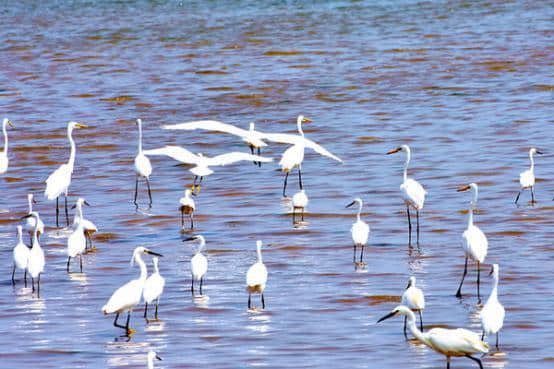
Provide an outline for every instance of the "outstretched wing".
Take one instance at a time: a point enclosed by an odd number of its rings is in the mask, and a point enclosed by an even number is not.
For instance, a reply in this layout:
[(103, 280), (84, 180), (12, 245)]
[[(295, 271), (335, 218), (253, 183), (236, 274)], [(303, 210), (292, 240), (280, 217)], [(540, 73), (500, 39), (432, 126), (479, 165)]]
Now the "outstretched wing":
[(170, 125), (165, 125), (161, 127), (165, 129), (176, 130), (194, 130), (199, 129), (208, 130), (226, 133), (232, 134), (237, 136), (244, 137), (248, 134), (248, 131), (234, 126), (229, 124), (223, 123), (218, 121), (207, 120), (203, 121), (196, 121), (185, 123)]
[(184, 163), (193, 164), (197, 164), (200, 162), (200, 158), (196, 155), (189, 151), (181, 147), (177, 146), (166, 146), (162, 148), (148, 150), (144, 150), (143, 153), (148, 156), (149, 155), (165, 155), (170, 157), (176, 160)]
[(321, 155), (325, 156), (342, 163), (343, 161), (339, 158), (328, 151), (325, 148), (318, 144), (308, 139), (304, 138), (305, 142), (305, 147), (311, 148), (312, 149)]
[(278, 133), (276, 134), (264, 134), (264, 138), (270, 141), (281, 143), (296, 145), (297, 144), (302, 144), (306, 147), (311, 149), (315, 151), (321, 155), (331, 158), (342, 163), (343, 161), (339, 158), (331, 153), (320, 145), (311, 140), (306, 138), (299, 135), (285, 134)]
[(212, 158), (207, 158), (207, 166), (221, 166), (230, 164), (235, 162), (242, 161), (270, 162), (273, 161), (273, 158), (267, 158), (255, 155), (253, 155), (241, 152), (234, 152), (230, 153), (219, 155)]

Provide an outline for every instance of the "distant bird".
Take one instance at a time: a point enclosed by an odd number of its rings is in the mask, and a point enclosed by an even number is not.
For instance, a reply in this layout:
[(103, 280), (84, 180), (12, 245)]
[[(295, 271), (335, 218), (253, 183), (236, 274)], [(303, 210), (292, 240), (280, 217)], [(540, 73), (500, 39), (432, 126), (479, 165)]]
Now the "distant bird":
[(471, 189), (472, 193), (472, 198), (468, 214), (468, 225), (466, 230), (463, 234), (464, 241), (465, 263), (463, 276), (456, 294), (457, 297), (461, 297), (461, 291), (464, 280), (467, 273), (468, 258), (470, 258), (477, 263), (477, 295), (480, 302), (480, 264), (483, 263), (487, 254), (488, 244), (486, 236), (478, 227), (473, 224), (473, 211), (476, 207), (478, 195), (478, 186), (474, 182), (469, 185), (461, 187), (456, 191), (465, 191)]
[(44, 270), (45, 262), (45, 258), (44, 253), (39, 243), (38, 238), (38, 225), (40, 220), (38, 212), (33, 211), (31, 214), (25, 216), (24, 218), (31, 217), (35, 217), (35, 228), (33, 233), (32, 248), (31, 248), (27, 266), (27, 270), (31, 276), (32, 282), (32, 292), (36, 291), (35, 290), (35, 284), (34, 282), (37, 278), (37, 295), (40, 296), (40, 279), (41, 275)]
[(533, 154), (543, 154), (535, 148), (531, 148), (529, 151), (529, 156), (531, 164), (529, 169), (521, 173), (520, 174), (520, 183), (521, 189), (518, 193), (517, 197), (516, 197), (515, 201), (516, 205), (522, 192), (525, 189), (529, 188), (531, 192), (532, 199), (531, 203), (535, 203), (534, 188), (535, 183), (534, 166), (534, 159)]
[(411, 158), (411, 152), (408, 145), (401, 145), (401, 146), (388, 152), (387, 155), (402, 151), (406, 151), (406, 158), (403, 175), (403, 182), (400, 186), (402, 196), (406, 204), (409, 227), (409, 242), (411, 245), (411, 231), (412, 227), (410, 217), (410, 206), (416, 210), (417, 222), (417, 243), (419, 243), (419, 211), (423, 208), (426, 192), (422, 186), (415, 180), (407, 176), (408, 165), (409, 165)]
[(74, 166), (76, 151), (75, 144), (72, 137), (73, 129), (86, 128), (88, 126), (75, 122), (68, 122), (67, 133), (71, 148), (69, 161), (65, 164), (63, 164), (57, 169), (47, 178), (46, 183), (45, 197), (49, 200), (53, 200), (56, 199), (56, 226), (59, 227), (59, 223), (58, 219), (59, 215), (59, 211), (58, 200), (59, 196), (63, 194), (65, 199), (65, 210), (67, 227), (69, 224), (69, 220), (67, 204), (67, 199), (68, 189), (70, 184)]
[(142, 120), (137, 118), (137, 122), (139, 133), (138, 148), (138, 152), (134, 160), (134, 164), (136, 175), (136, 184), (135, 188), (134, 205), (138, 206), (137, 202), (139, 177), (145, 178), (148, 190), (149, 200), (149, 206), (152, 206), (152, 198), (150, 186), (149, 181), (149, 177), (152, 172), (152, 167), (150, 161), (148, 157), (144, 155), (142, 147)]
[(2, 127), (4, 138), (4, 147), (3, 152), (0, 152), (0, 174), (5, 174), (8, 168), (8, 137), (6, 127), (8, 125), (12, 127), (13, 127), (13, 124), (9, 119), (5, 118), (3, 120)]
[[(91, 206), (84, 198), (78, 198), (77, 203), (81, 203), (81, 212), (76, 212), (74, 217), (73, 224), (74, 228), (78, 226), (79, 222), (82, 223), (84, 234), (87, 240), (86, 249), (94, 250), (92, 239), (92, 235), (98, 230), (95, 224), (89, 220), (84, 218), (79, 218), (82, 213), (82, 205)], [(74, 208), (78, 205), (74, 205), (73, 208)]]
[(180, 207), (179, 207), (181, 214), (182, 227), (184, 230), (184, 214), (189, 215), (190, 219), (190, 229), (193, 229), (194, 225), (194, 221), (193, 220), (195, 208), (195, 203), (191, 196), (194, 195), (191, 190), (187, 188), (185, 191), (185, 196), (180, 199)]
[(17, 228), (18, 240), (17, 244), (13, 250), (13, 259), (12, 284), (15, 285), (15, 273), (16, 269), (24, 269), (24, 275), (25, 287), (27, 284), (27, 268), (28, 262), (30, 255), (30, 251), (28, 247), (23, 243), (22, 236), (22, 226), (18, 224)]
[(192, 276), (191, 283), (191, 293), (194, 297), (194, 281), (200, 282), (200, 295), (203, 295), (202, 288), (204, 275), (206, 274), (208, 267), (208, 261), (206, 257), (201, 253), (204, 248), (206, 243), (204, 237), (201, 235), (195, 235), (197, 236), (190, 237), (184, 240), (185, 241), (199, 240), (200, 244), (191, 260), (191, 272)]
[[(420, 329), (423, 333), (422, 311), (425, 307), (424, 295), (421, 289), (416, 286), (416, 278), (413, 276), (411, 276), (407, 287), (402, 296), (401, 305), (407, 306), (409, 308), (413, 311), (417, 311), (419, 313), (420, 321)], [(407, 316), (405, 316), (404, 321), (404, 334), (407, 338), (406, 327)]]
[(301, 220), (304, 221), (304, 212), (309, 200), (305, 192), (305, 190), (301, 190), (293, 195), (292, 201), (293, 217), (293, 224), (296, 224), (296, 210), (299, 209), (301, 210)]
[(499, 331), (502, 329), (505, 315), (505, 310), (502, 304), (498, 300), (499, 265), (495, 263), (492, 267), (491, 273), (493, 276), (494, 284), (488, 299), (480, 313), (480, 317), (483, 330), (482, 340), (486, 334), (487, 335), (496, 334), (496, 349), (499, 350), (498, 339)]
[(421, 342), (437, 352), (446, 356), (447, 364), (447, 369), (449, 369), (451, 357), (460, 357), (464, 356), (478, 363), (480, 369), (483, 369), (481, 360), (471, 355), (482, 353), (488, 353), (489, 348), (488, 344), (479, 339), (479, 335), (471, 331), (462, 328), (454, 329), (434, 328), (424, 333), (417, 328), (415, 315), (407, 306), (399, 305), (388, 314), (377, 321), (377, 323), (397, 315), (402, 315), (407, 316), (408, 324), (411, 333)]
[(144, 286), (143, 293), (143, 297), (145, 304), (144, 318), (147, 319), (148, 304), (150, 304), (156, 299), (155, 318), (157, 321), (158, 317), (158, 309), (159, 301), (164, 289), (165, 283), (165, 279), (160, 275), (158, 265), (158, 257), (153, 257), (152, 259), (154, 270), (152, 274), (146, 279)]
[(85, 235), (85, 231), (83, 222), (82, 205), (84, 203), (84, 199), (81, 198), (82, 201), (77, 201), (75, 207), (76, 205), (76, 215), (75, 217), (79, 220), (73, 231), (69, 236), (67, 240), (67, 248), (68, 258), (67, 263), (66, 270), (69, 274), (70, 263), (71, 259), (79, 256), (80, 267), (80, 271), (82, 274), (82, 256), (86, 249), (87, 241)]
[(162, 358), (157, 355), (155, 351), (150, 350), (148, 353), (147, 357), (148, 369), (154, 369), (154, 359), (160, 360), (161, 362)]
[(362, 221), (360, 217), (363, 205), (363, 202), (361, 198), (355, 198), (352, 202), (347, 205), (346, 208), (350, 207), (357, 203), (359, 205), (357, 214), (357, 218), (356, 222), (352, 225), (351, 229), (351, 233), (354, 246), (353, 247), (353, 262), (356, 263), (356, 250), (357, 246), (361, 246), (361, 252), (360, 263), (363, 263), (363, 254), (364, 246), (367, 244), (370, 231), (370, 228), (366, 222)]
[[(238, 152), (233, 152), (212, 157), (203, 156), (201, 153), (195, 154), (179, 146), (166, 146), (162, 148), (143, 151), (145, 155), (166, 155), (180, 162), (195, 165), (194, 167), (190, 169), (190, 172), (195, 175), (192, 187), (193, 193), (198, 185), (198, 189), (199, 191), (203, 177), (211, 174), (214, 172), (208, 167), (213, 166), (223, 166), (240, 161), (270, 162), (274, 159)], [(199, 176), (201, 180), (197, 186), (196, 182)]]
[[(102, 312), (105, 314), (116, 313), (116, 316), (113, 325), (126, 330), (126, 335), (129, 336), (133, 331), (129, 328), (130, 314), (134, 306), (140, 303), (145, 282), (147, 278), (147, 268), (142, 258), (142, 254), (149, 254), (162, 257), (162, 255), (154, 252), (144, 247), (136, 247), (131, 260), (131, 265), (135, 262), (140, 266), (140, 278), (129, 281), (114, 292), (106, 304), (102, 308)], [(127, 318), (125, 327), (117, 323), (120, 313), (124, 312), (128, 312)]]
[(261, 254), (262, 241), (258, 240), (256, 244), (257, 246), (257, 262), (255, 263), (248, 269), (246, 277), (247, 290), (249, 294), (248, 301), (248, 309), (251, 309), (251, 293), (257, 293), (261, 294), (262, 309), (265, 309), (264, 292), (266, 286), (267, 278), (268, 274), (267, 269), (262, 260), (262, 252)]
[[(36, 219), (33, 217), (27, 217), (26, 220), (25, 225), (25, 229), (29, 234), (30, 240), (32, 244), (32, 239), (35, 226)], [(29, 193), (28, 196), (28, 214), (31, 214), (33, 211), (33, 203), (37, 203), (34, 199), (33, 194)], [(38, 233), (38, 237), (44, 233), (44, 223), (39, 218)]]

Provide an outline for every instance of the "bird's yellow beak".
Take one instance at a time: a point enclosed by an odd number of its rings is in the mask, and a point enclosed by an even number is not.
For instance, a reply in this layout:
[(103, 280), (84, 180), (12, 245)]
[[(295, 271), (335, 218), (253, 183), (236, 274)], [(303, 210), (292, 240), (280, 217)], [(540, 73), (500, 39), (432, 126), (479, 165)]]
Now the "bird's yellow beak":
[(306, 117), (304, 117), (302, 121), (302, 123), (307, 123), (312, 122), (312, 120)]
[(15, 127), (12, 121), (10, 120), (8, 120), (7, 123), (10, 127)]
[(75, 123), (75, 128), (87, 128), (90, 126), (84, 125), (86, 124), (77, 123), (76, 125)]
[(466, 186), (463, 186), (457, 189), (457, 192), (465, 191), (470, 189), (470, 186), (468, 185), (464, 185)]
[(401, 149), (399, 146), (398, 148), (391, 150), (385, 154), (387, 154), (387, 155), (395, 153), (401, 151)]

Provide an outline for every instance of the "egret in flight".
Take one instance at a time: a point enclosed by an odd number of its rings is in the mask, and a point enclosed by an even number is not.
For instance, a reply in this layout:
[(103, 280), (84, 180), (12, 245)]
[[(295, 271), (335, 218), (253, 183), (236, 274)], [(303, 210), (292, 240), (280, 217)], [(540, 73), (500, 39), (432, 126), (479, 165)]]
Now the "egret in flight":
[(144, 155), (142, 147), (142, 120), (137, 118), (137, 123), (139, 132), (138, 147), (138, 152), (134, 160), (134, 164), (136, 175), (136, 184), (135, 188), (134, 205), (138, 206), (137, 202), (139, 177), (145, 178), (148, 190), (149, 200), (149, 206), (152, 206), (152, 198), (150, 186), (149, 181), (149, 177), (152, 172), (152, 167), (150, 161), (147, 156)]
[(30, 255), (30, 251), (28, 247), (23, 243), (22, 236), (22, 226), (18, 224), (17, 228), (18, 240), (17, 244), (13, 250), (13, 259), (12, 284), (15, 285), (15, 275), (16, 269), (24, 269), (24, 275), (25, 287), (27, 283), (27, 270), (28, 260)]
[(411, 245), (411, 232), (412, 228), (410, 216), (410, 206), (416, 211), (417, 223), (417, 243), (419, 243), (419, 211), (423, 208), (426, 192), (420, 183), (406, 175), (411, 158), (411, 152), (408, 145), (402, 145), (397, 148), (387, 152), (387, 155), (402, 151), (406, 152), (406, 158), (403, 175), (403, 182), (400, 186), (402, 196), (406, 204), (409, 228), (409, 242)]
[[(95, 224), (89, 220), (84, 218), (82, 214), (82, 205), (91, 206), (84, 198), (78, 198), (77, 203), (75, 204), (80, 204), (81, 210), (75, 213), (73, 224), (74, 227), (78, 227), (79, 223), (81, 223), (87, 242), (86, 249), (93, 250), (95, 249), (92, 242), (92, 235), (98, 230)], [(77, 205), (75, 205), (71, 208), (75, 208)]]
[(58, 219), (59, 215), (59, 210), (58, 199), (60, 195), (64, 194), (65, 202), (66, 225), (69, 226), (69, 220), (67, 204), (67, 195), (74, 167), (76, 151), (75, 144), (72, 135), (73, 129), (86, 128), (88, 127), (86, 125), (72, 121), (68, 123), (67, 130), (67, 134), (71, 148), (69, 160), (66, 164), (63, 164), (57, 169), (47, 178), (45, 194), (48, 200), (56, 199), (56, 226), (59, 227), (59, 223)]
[[(422, 311), (425, 307), (425, 302), (423, 293), (421, 289), (416, 286), (416, 278), (413, 276), (411, 276), (407, 287), (402, 296), (401, 305), (407, 306), (409, 308), (413, 311), (417, 311), (419, 313), (420, 321), (420, 329), (423, 333)], [(404, 318), (404, 335), (407, 337), (406, 329), (407, 317), (406, 315)]]
[(248, 301), (248, 309), (251, 309), (251, 293), (257, 293), (261, 294), (261, 298), (262, 308), (265, 309), (264, 291), (266, 286), (267, 278), (268, 274), (267, 269), (262, 260), (262, 255), (261, 251), (262, 245), (262, 241), (258, 240), (256, 244), (257, 246), (257, 262), (255, 263), (248, 269), (246, 277), (247, 290), (249, 294)]
[(24, 218), (31, 217), (35, 217), (35, 228), (33, 234), (32, 246), (31, 248), (27, 266), (27, 272), (31, 275), (32, 283), (32, 292), (36, 291), (35, 290), (35, 278), (37, 281), (37, 295), (40, 296), (40, 279), (41, 275), (44, 270), (45, 262), (45, 258), (44, 253), (39, 243), (38, 238), (38, 226), (40, 218), (37, 212), (34, 211), (30, 214), (25, 216)]
[(354, 246), (353, 247), (353, 262), (356, 263), (356, 250), (357, 246), (361, 246), (361, 252), (360, 263), (363, 263), (363, 256), (364, 246), (367, 244), (370, 231), (368, 224), (366, 222), (362, 221), (360, 217), (363, 205), (363, 202), (361, 198), (355, 198), (352, 202), (347, 205), (346, 208), (350, 207), (357, 203), (358, 203), (358, 207), (357, 218), (356, 222), (352, 225), (351, 229), (351, 233)]
[(157, 355), (155, 351), (150, 350), (148, 353), (147, 358), (148, 369), (154, 369), (154, 359), (160, 360), (161, 362), (162, 358)]
[(200, 244), (191, 260), (191, 272), (192, 276), (191, 287), (191, 293), (194, 297), (194, 282), (195, 280), (200, 283), (200, 295), (203, 295), (202, 291), (203, 281), (204, 275), (206, 274), (208, 267), (208, 261), (206, 257), (201, 253), (204, 248), (206, 243), (205, 238), (201, 235), (195, 235), (197, 236), (190, 237), (184, 240), (185, 241), (199, 240)]
[(7, 171), (8, 167), (8, 144), (7, 125), (13, 127), (13, 124), (9, 119), (5, 118), (3, 120), (2, 127), (4, 138), (4, 147), (3, 152), (0, 152), (0, 174), (4, 174)]
[(529, 156), (531, 164), (529, 169), (521, 173), (520, 174), (520, 183), (521, 189), (518, 193), (517, 198), (516, 196), (515, 203), (517, 204), (522, 191), (525, 189), (529, 188), (531, 192), (532, 199), (531, 203), (535, 203), (534, 188), (535, 183), (534, 166), (534, 154), (543, 154), (535, 148), (531, 148), (529, 151)]
[(493, 276), (493, 287), (488, 299), (480, 313), (480, 317), (483, 330), (482, 340), (484, 336), (494, 334), (496, 335), (496, 349), (499, 350), (498, 339), (499, 331), (502, 329), (505, 315), (505, 310), (502, 304), (498, 300), (499, 264), (494, 264), (491, 269), (491, 273)]
[(304, 212), (309, 200), (305, 192), (305, 190), (301, 190), (293, 195), (292, 201), (293, 217), (293, 221), (292, 219), (293, 224), (296, 224), (296, 210), (299, 209), (301, 210), (301, 220), (304, 221)]
[[(36, 219), (33, 217), (27, 217), (26, 220), (25, 225), (25, 229), (29, 234), (31, 242), (32, 244), (32, 239), (35, 226)], [(29, 193), (28, 196), (28, 215), (32, 213), (33, 211), (33, 203), (37, 203), (35, 202), (33, 194)], [(43, 221), (39, 219), (38, 232), (38, 236), (40, 239), (40, 235), (44, 233), (44, 225)]]
[(194, 226), (194, 222), (193, 220), (195, 208), (195, 203), (191, 196), (194, 195), (191, 190), (187, 188), (185, 191), (185, 196), (180, 199), (180, 206), (182, 229), (184, 229), (184, 216), (185, 214), (189, 215), (190, 219), (190, 229), (192, 230)]
[(158, 317), (158, 309), (159, 301), (164, 289), (165, 283), (165, 279), (161, 276), (159, 272), (158, 261), (159, 261), (158, 257), (153, 257), (152, 259), (154, 270), (152, 274), (146, 279), (144, 286), (143, 293), (143, 297), (145, 304), (144, 318), (148, 321), (147, 316), (148, 304), (150, 304), (156, 299), (155, 318), (157, 321)]

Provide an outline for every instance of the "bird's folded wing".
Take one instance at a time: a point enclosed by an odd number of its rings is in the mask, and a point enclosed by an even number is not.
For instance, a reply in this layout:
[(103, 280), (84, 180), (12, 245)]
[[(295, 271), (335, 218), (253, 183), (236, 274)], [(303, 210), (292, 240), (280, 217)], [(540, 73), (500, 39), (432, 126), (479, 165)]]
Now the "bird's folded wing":
[(221, 166), (230, 164), (239, 161), (247, 161), (266, 162), (270, 162), (274, 159), (270, 158), (267, 158), (255, 155), (239, 152), (230, 153), (219, 155), (212, 158), (207, 158), (207, 162), (208, 166)]
[(166, 146), (162, 148), (148, 150), (144, 150), (143, 153), (148, 156), (149, 155), (165, 155), (183, 163), (196, 164), (200, 161), (199, 157), (191, 152), (181, 147), (177, 146)]
[(176, 130), (192, 130), (201, 129), (227, 133), (243, 137), (247, 135), (248, 131), (234, 126), (217, 121), (207, 120), (203, 121), (196, 121), (185, 123), (170, 125), (165, 125), (161, 127), (165, 129)]

